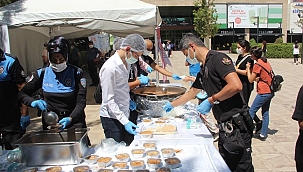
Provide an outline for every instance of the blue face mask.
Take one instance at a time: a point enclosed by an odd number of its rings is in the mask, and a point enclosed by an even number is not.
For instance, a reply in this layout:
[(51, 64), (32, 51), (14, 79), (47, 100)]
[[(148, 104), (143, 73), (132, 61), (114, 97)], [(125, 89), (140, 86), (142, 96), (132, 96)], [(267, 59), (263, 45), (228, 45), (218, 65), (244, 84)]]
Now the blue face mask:
[(125, 52), (125, 61), (129, 64), (133, 64), (137, 62), (139, 60), (135, 58), (132, 56), (132, 53), (130, 53), (130, 58), (127, 58), (127, 52)]
[(188, 48), (188, 56), (187, 54), (186, 61), (187, 59), (188, 63), (192, 64), (196, 64), (200, 62), (196, 59), (196, 54), (194, 50), (194, 57), (195, 58), (191, 59), (189, 54), (190, 48)]

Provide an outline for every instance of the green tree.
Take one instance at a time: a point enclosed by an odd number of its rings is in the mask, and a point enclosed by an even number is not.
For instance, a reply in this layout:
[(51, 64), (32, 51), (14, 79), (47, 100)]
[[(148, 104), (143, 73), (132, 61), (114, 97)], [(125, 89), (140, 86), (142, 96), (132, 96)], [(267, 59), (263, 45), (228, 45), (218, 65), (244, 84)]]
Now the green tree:
[(218, 26), (220, 26), (216, 23), (218, 18), (216, 9), (214, 7), (214, 0), (197, 0), (194, 2), (194, 6), (195, 6), (193, 11), (194, 19), (194, 30), (199, 34), (201, 38), (204, 38), (204, 42), (210, 40), (205, 38), (213, 37), (218, 31)]
[(0, 7), (2, 7), (11, 3), (18, 1), (19, 0), (0, 0)]

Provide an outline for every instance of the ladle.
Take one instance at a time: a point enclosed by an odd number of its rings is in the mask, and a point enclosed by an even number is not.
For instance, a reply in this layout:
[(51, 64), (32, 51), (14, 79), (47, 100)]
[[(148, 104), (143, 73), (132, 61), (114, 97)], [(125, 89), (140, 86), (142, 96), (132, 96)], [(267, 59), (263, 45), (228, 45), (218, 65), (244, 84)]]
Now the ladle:
[(46, 124), (51, 125), (56, 125), (59, 119), (57, 114), (55, 112), (51, 111), (48, 112), (46, 109), (43, 114), (44, 116), (44, 120)]

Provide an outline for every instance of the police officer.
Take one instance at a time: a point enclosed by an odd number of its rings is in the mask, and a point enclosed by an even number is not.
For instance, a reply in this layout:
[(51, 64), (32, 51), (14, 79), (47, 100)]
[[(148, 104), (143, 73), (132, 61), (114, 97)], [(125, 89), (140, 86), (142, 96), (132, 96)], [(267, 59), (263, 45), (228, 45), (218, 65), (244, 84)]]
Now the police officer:
[(292, 119), (298, 121), (299, 129), (299, 135), (296, 143), (295, 150), (295, 156), (296, 166), (297, 172), (302, 172), (303, 170), (303, 111), (302, 107), (303, 99), (303, 86), (301, 86), (297, 98), (295, 110), (293, 114)]
[(92, 86), (97, 86), (99, 82), (99, 78), (98, 77), (96, 63), (101, 56), (102, 55), (100, 51), (96, 48), (93, 46), (93, 42), (91, 41), (89, 41), (89, 47), (86, 52), (86, 59), (88, 66), (89, 74), (92, 80), (92, 84), (89, 85)]
[(21, 113), (20, 110), (20, 104), (18, 101), (17, 96), (20, 89), (24, 86), (26, 81), (23, 68), (20, 64), (17, 58), (10, 55), (11, 54), (4, 53), (0, 47), (0, 105), (1, 103), (0, 110), (0, 114), (1, 118), (0, 123), (0, 132), (1, 136), (0, 138), (1, 146), (4, 146), (3, 149), (11, 150), (15, 148), (14, 142), (16, 142), (23, 134), (26, 128), (30, 123), (30, 117), (28, 114), (28, 107), (22, 104)]
[(204, 89), (209, 97), (197, 106), (197, 110), (203, 115), (208, 113), (211, 108), (220, 128), (218, 148), (221, 155), (231, 170), (232, 171), (243, 171), (247, 172), (254, 171), (251, 155), (251, 142), (253, 127), (252, 120), (248, 112), (248, 108), (242, 97), (241, 93), (242, 85), (236, 72), (232, 60), (225, 54), (207, 49), (199, 38), (192, 34), (185, 34), (180, 42), (180, 47), (185, 56), (191, 59), (196, 59), (203, 64), (202, 65), (195, 81), (189, 91), (187, 92), (179, 98), (170, 103), (165, 104), (164, 110), (168, 112), (172, 110), (174, 107), (185, 103), (195, 97), (200, 90)]
[[(62, 130), (68, 128), (86, 128), (85, 115), (84, 109), (86, 106), (86, 92), (87, 94), (86, 79), (82, 76), (83, 74), (81, 69), (69, 64), (68, 63), (69, 46), (68, 42), (64, 37), (56, 36), (50, 40), (47, 46), (47, 49), (49, 53), (49, 59), (50, 63), (49, 67), (46, 67), (44, 71), (42, 69), (38, 69), (28, 83), (21, 90), (18, 97), (25, 105), (37, 108), (43, 111), (47, 110), (55, 112), (59, 118), (59, 122), (62, 126), (59, 128)], [(31, 97), (31, 95), (40, 88), (42, 88), (43, 100), (36, 100)], [(47, 130), (47, 126), (42, 115), (43, 130)]]

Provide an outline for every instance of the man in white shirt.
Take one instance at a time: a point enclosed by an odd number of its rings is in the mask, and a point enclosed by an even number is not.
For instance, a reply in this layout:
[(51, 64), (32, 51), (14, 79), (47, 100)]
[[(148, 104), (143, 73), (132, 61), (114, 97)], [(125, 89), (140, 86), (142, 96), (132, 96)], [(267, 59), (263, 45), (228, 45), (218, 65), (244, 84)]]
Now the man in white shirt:
[(101, 83), (102, 91), (102, 102), (100, 112), (100, 117), (106, 138), (112, 138), (118, 142), (124, 141), (128, 145), (131, 143), (132, 137), (136, 134), (134, 130), (138, 127), (132, 122), (129, 119), (130, 98), (129, 93), (130, 89), (129, 88), (128, 82), (130, 65), (136, 62), (146, 48), (145, 43), (143, 37), (137, 34), (133, 34), (126, 36), (122, 43), (119, 50), (111, 57), (105, 62), (100, 71), (99, 75)]

